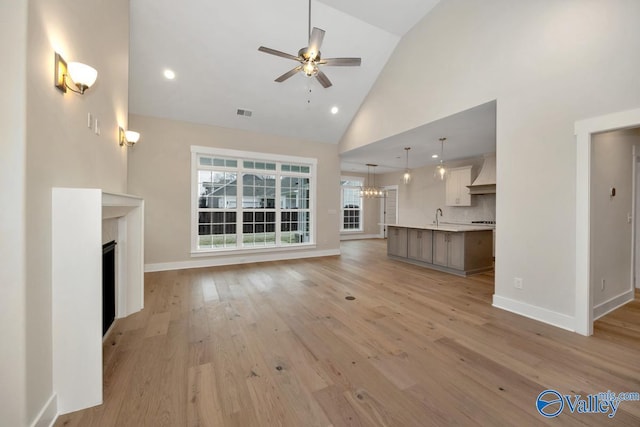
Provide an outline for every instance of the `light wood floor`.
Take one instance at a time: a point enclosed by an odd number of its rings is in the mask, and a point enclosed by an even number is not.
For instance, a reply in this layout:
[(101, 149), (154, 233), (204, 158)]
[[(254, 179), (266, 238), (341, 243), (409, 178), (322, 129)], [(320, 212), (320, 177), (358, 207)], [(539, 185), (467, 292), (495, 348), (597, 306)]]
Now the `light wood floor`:
[[(587, 338), (491, 307), (493, 274), (461, 278), (390, 260), (386, 257), (384, 240), (344, 242), (341, 257), (336, 257), (146, 274), (146, 309), (118, 322), (104, 347), (104, 405), (59, 417), (56, 426), (242, 426), (460, 426), (601, 425), (608, 421), (604, 415), (570, 414), (566, 409), (558, 418), (546, 420), (536, 412), (535, 401), (539, 393), (550, 387), (564, 393), (585, 395), (605, 391), (640, 391), (640, 303), (636, 301), (598, 322), (594, 336)], [(640, 425), (640, 402), (623, 402), (612, 425)]]

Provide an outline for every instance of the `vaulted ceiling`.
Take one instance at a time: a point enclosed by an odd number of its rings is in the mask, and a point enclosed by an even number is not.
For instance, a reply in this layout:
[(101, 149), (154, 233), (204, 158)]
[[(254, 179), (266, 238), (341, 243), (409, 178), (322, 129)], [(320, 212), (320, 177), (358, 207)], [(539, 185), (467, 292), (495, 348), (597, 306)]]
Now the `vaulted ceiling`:
[[(308, 44), (309, 5), (307, 0), (243, 0), (231, 1), (187, 0), (180, 2), (165, 0), (130, 0), (130, 87), (129, 109), (131, 113), (279, 135), (327, 143), (338, 143), (401, 38), (437, 4), (439, 0), (349, 0), (311, 1), (311, 26), (327, 31), (321, 49), (323, 58), (338, 57), (362, 57), (361, 67), (322, 67), (334, 85), (326, 89), (315, 79), (300, 73), (281, 83), (274, 82), (275, 78), (299, 64), (295, 61), (259, 52), (257, 47), (264, 46), (295, 55)], [(175, 79), (167, 80), (162, 73), (167, 69), (175, 71)], [(251, 116), (238, 115), (238, 109), (251, 111)], [(349, 161), (358, 164), (363, 159), (352, 155)], [(339, 113), (331, 114), (331, 107), (338, 107)]]

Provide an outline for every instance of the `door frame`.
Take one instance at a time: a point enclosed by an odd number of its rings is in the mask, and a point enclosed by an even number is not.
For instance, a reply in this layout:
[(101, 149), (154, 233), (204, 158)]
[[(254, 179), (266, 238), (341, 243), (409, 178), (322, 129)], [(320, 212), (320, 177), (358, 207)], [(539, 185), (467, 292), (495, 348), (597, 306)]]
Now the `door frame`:
[(640, 220), (639, 216), (640, 210), (640, 151), (640, 145), (633, 145), (633, 160), (632, 211), (632, 289), (640, 288), (640, 283), (637, 279), (638, 272), (640, 271)]
[(590, 206), (591, 176), (591, 158), (592, 134), (608, 131), (627, 129), (640, 126), (640, 108), (614, 113), (575, 122), (574, 129), (577, 144), (576, 153), (576, 230), (575, 299), (574, 330), (583, 335), (593, 335), (593, 294), (591, 288), (591, 266), (590, 251), (591, 247), (590, 224), (591, 217)]
[(389, 185), (381, 187), (385, 190), (385, 196), (381, 199), (382, 203), (380, 205), (380, 234), (383, 238), (387, 238), (386, 228), (385, 224), (386, 220), (386, 208), (387, 190), (395, 190), (396, 198), (396, 210), (395, 214), (396, 220), (396, 225), (398, 222), (398, 216), (399, 212), (398, 205), (398, 199), (399, 185)]

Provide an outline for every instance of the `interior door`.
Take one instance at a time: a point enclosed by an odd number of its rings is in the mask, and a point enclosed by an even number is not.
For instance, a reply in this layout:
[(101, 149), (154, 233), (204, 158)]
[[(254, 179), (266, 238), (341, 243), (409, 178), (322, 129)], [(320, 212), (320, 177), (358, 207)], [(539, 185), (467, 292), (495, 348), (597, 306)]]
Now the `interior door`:
[[(397, 224), (397, 188), (386, 188), (386, 196), (383, 203), (383, 211), (381, 217), (381, 224)], [(386, 226), (382, 225), (383, 230), (382, 231), (384, 238), (388, 238), (387, 230)]]

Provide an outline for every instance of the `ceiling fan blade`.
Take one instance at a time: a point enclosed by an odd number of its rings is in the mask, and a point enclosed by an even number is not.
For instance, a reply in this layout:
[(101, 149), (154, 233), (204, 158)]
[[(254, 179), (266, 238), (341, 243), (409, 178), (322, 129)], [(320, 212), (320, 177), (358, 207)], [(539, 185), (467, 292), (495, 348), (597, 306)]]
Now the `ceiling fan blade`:
[(326, 59), (322, 59), (317, 63), (321, 65), (334, 66), (361, 66), (361, 58), (328, 58)]
[(314, 59), (320, 51), (324, 36), (325, 35), (325, 31), (316, 27), (313, 27), (310, 37), (309, 41), (308, 52), (314, 54), (312, 59)]
[(300, 58), (293, 55), (282, 52), (277, 50), (262, 46), (261, 45), (258, 49), (259, 51), (277, 56), (283, 57), (289, 59), (295, 60), (296, 61), (300, 61)]
[(294, 75), (298, 72), (302, 70), (302, 66), (299, 66), (285, 73), (279, 77), (274, 80), (277, 82), (282, 82), (286, 80)]
[(333, 85), (332, 84), (328, 77), (323, 72), (319, 70), (316, 76), (317, 79), (325, 89), (329, 87)]

